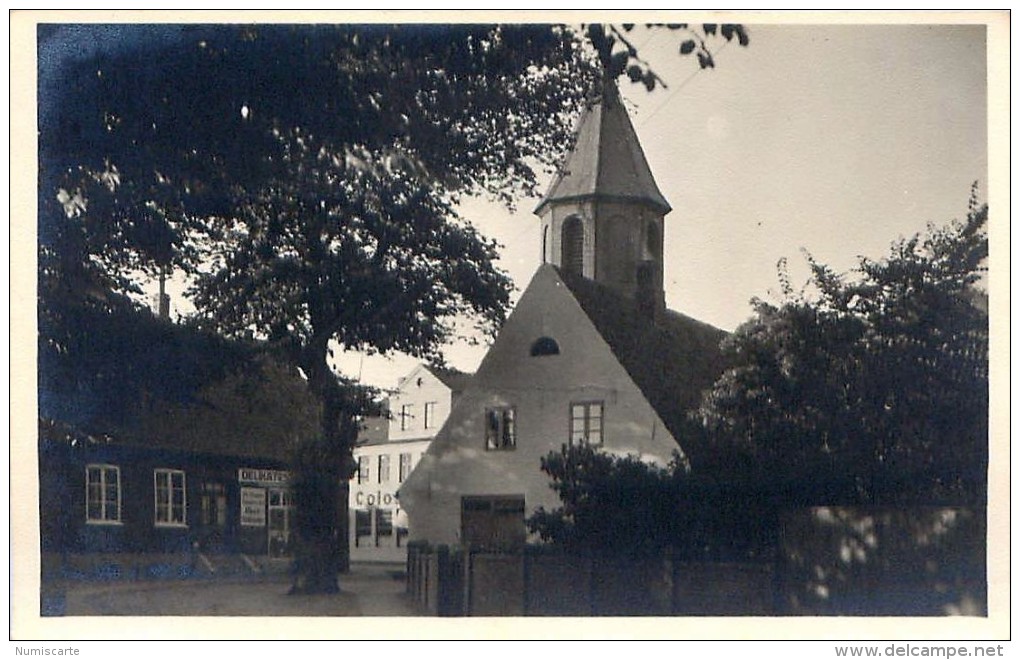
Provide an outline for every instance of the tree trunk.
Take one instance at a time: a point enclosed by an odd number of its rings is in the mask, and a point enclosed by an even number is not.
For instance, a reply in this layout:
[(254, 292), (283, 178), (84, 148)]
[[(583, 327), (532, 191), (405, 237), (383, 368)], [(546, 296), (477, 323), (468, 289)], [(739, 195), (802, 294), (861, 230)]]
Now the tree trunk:
[(348, 499), (351, 458), (356, 431), (353, 405), (326, 362), (326, 343), (320, 342), (318, 348), (309, 345), (301, 362), (308, 378), (310, 387), (321, 405), (319, 437), (298, 448), (295, 455), (292, 487), (295, 500), (295, 517), (296, 547), (294, 579), (290, 593), (334, 593), (339, 591), (338, 574), (349, 571), (348, 521)]

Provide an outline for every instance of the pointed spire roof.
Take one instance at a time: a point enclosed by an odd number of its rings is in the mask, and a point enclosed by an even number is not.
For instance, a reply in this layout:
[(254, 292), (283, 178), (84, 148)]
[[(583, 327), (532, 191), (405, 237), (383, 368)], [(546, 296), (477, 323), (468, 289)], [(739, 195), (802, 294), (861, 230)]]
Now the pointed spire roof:
[(550, 202), (571, 200), (589, 197), (607, 199), (645, 202), (660, 209), (665, 214), (672, 209), (657, 187), (635, 131), (620, 97), (615, 81), (607, 79), (603, 82), (601, 94), (592, 99), (582, 114), (577, 127), (575, 145), (553, 180), (549, 190), (535, 210), (536, 215)]

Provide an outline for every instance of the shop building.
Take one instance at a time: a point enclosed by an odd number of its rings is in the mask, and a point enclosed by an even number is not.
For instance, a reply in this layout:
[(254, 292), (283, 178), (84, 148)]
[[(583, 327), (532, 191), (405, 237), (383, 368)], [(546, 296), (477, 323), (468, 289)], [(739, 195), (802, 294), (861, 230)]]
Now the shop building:
[(109, 313), (98, 312), (81, 317), (81, 343), (59, 353), (44, 346), (40, 358), (38, 459), (41, 545), (44, 572), (129, 575), (144, 571), (258, 571), (277, 559), (283, 567), (292, 549), (293, 502), (288, 488), (290, 447), (315, 431), (317, 408), (300, 374), (262, 355), (257, 346), (231, 342), (136, 311)]
[(252, 558), (281, 559), (290, 556), (292, 505), (288, 484), (289, 476), (285, 457), (267, 447), (244, 456), (144, 447), (107, 438), (99, 439), (64, 429), (58, 433), (44, 432), (40, 442), (42, 521), (43, 551), (85, 555), (93, 553), (131, 554), (138, 553), (180, 554), (216, 569), (222, 555), (243, 554)]
[(422, 364), (400, 380), (387, 402), (388, 413), (384, 429), (374, 428), (370, 423), (360, 436), (354, 452), (357, 470), (350, 483), (350, 553), (352, 561), (403, 562), (406, 558), (408, 524), (407, 515), (398, 501), (398, 491), (413, 471), (435, 436), (446, 420), (470, 378), (469, 374)]

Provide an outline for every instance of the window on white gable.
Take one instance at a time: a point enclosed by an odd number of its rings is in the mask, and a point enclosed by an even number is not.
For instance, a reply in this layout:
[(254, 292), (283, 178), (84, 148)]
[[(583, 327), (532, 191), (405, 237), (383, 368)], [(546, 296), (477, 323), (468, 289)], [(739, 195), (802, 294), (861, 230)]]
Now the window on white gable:
[(358, 483), (360, 484), (369, 483), (370, 479), (370, 457), (362, 455), (358, 459)]
[(604, 407), (602, 401), (591, 401), (587, 402), (576, 402), (571, 404), (570, 427), (570, 444), (580, 444), (601, 445), (603, 441), (603, 411)]
[(424, 405), (424, 429), (430, 429), (436, 426), (436, 402), (426, 402)]
[(401, 453), (399, 459), (399, 480), (401, 483), (410, 475), (412, 468), (412, 455), (409, 453)]
[(515, 409), (511, 407), (487, 408), (485, 413), (486, 431), (486, 450), (514, 450), (516, 446), (516, 428)]
[(412, 428), (413, 412), (413, 404), (401, 404), (400, 419), (400, 426), (402, 431), (410, 430)]

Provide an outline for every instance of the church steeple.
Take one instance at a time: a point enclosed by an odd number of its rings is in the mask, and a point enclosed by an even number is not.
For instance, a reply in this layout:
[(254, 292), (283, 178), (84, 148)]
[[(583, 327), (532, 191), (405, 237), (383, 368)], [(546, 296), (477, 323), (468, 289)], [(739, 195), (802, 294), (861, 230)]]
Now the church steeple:
[(599, 282), (637, 300), (640, 305), (652, 312), (664, 308), (663, 273), (663, 222), (671, 207), (657, 187), (635, 131), (614, 81), (607, 79), (602, 83), (600, 93), (589, 102), (578, 123), (575, 144), (534, 212), (542, 219), (543, 261)]

